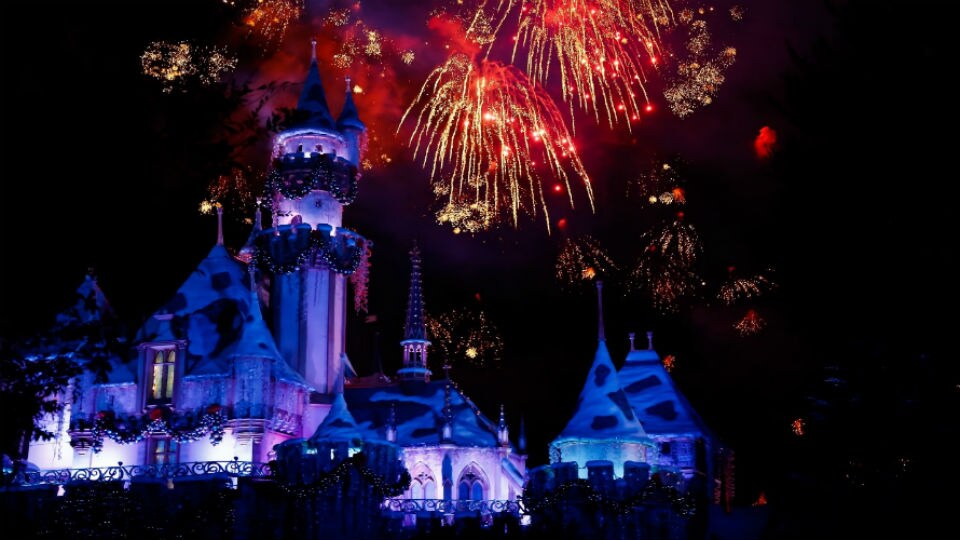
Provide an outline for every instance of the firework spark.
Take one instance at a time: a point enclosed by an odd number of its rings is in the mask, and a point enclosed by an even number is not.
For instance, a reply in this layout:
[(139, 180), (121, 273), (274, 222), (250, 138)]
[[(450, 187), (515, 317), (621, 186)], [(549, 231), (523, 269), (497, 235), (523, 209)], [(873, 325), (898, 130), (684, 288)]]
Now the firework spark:
[(662, 361), (664, 368), (668, 373), (672, 371), (675, 367), (676, 359), (674, 355), (666, 355)]
[(720, 288), (717, 297), (725, 304), (729, 306), (741, 300), (759, 297), (771, 291), (777, 287), (776, 283), (772, 281), (772, 270), (768, 270), (748, 277), (737, 277), (733, 275), (735, 268), (731, 267), (727, 270), (730, 275), (729, 279)]
[(279, 44), (283, 39), (290, 24), (298, 19), (303, 9), (303, 0), (257, 0), (257, 2), (247, 9), (244, 16), (244, 23), (250, 34), (258, 36), (271, 46)]
[(698, 108), (712, 103), (718, 90), (725, 80), (725, 72), (736, 60), (736, 49), (732, 47), (725, 47), (718, 53), (713, 53), (712, 38), (705, 20), (696, 16), (692, 10), (683, 10), (680, 14), (679, 21), (688, 27), (688, 38), (685, 45), (688, 55), (684, 58), (678, 59), (676, 75), (672, 83), (663, 91), (673, 113), (682, 118), (692, 113)]
[(456, 53), (428, 76), (417, 97), (404, 114), (400, 125), (413, 116), (415, 123), (409, 142), (416, 158), (422, 153), (424, 167), (429, 168), (432, 184), (445, 183), (446, 187), (434, 191), (445, 193), (451, 203), (485, 204), (495, 218), (502, 212), (511, 216), (513, 225), (517, 226), (521, 210), (535, 216), (541, 211), (549, 231), (549, 213), (541, 176), (546, 173), (566, 187), (570, 207), (574, 204), (572, 189), (573, 179), (581, 181), (593, 210), (593, 196), (591, 183), (578, 155), (572, 138), (558, 110), (548, 95), (514, 67), (485, 60), (476, 65), (467, 54)]
[(739, 322), (734, 325), (734, 327), (742, 337), (754, 335), (760, 332), (766, 325), (766, 320), (761, 317), (754, 309), (750, 309)]
[(627, 184), (627, 195), (629, 196), (636, 192), (643, 199), (652, 204), (659, 204), (668, 205), (673, 204), (680, 205), (687, 204), (686, 191), (680, 186), (681, 180), (675, 168), (668, 162), (657, 162), (648, 171), (641, 173), (635, 181)]
[(185, 88), (185, 84), (191, 81), (196, 81), (205, 86), (217, 82), (222, 74), (236, 68), (236, 59), (228, 54), (224, 48), (198, 46), (185, 41), (176, 43), (164, 42), (154, 42), (149, 45), (141, 56), (142, 73), (163, 83), (163, 91), (168, 94), (176, 88)]
[(586, 281), (590, 281), (599, 276), (606, 276), (617, 270), (617, 266), (595, 239), (590, 236), (584, 236), (578, 239), (566, 239), (562, 246), (555, 265), (555, 275), (562, 285), (569, 287), (573, 287)]
[(495, 367), (499, 364), (503, 346), (502, 339), (497, 328), (482, 309), (460, 309), (447, 312), (435, 317), (427, 317), (426, 327), (435, 351), (430, 361), (436, 360), (441, 365), (445, 364), (454, 365), (464, 362), (475, 367)]
[(661, 30), (673, 24), (674, 13), (667, 0), (532, 0), (521, 2), (514, 0), (501, 0), (495, 10), (501, 22), (516, 8), (520, 7), (518, 27), (514, 40), (513, 59), (517, 57), (521, 47), (526, 48), (526, 71), (534, 82), (542, 84), (547, 81), (555, 63), (560, 78), (563, 100), (572, 106), (577, 105), (583, 110), (592, 111), (598, 123), (603, 115), (612, 127), (619, 122), (629, 123), (639, 119), (641, 114), (652, 109), (645, 85), (647, 79), (644, 69), (656, 69), (663, 55), (660, 43)]
[(683, 213), (678, 213), (677, 218), (657, 229), (646, 232), (641, 237), (642, 252), (635, 267), (630, 274), (628, 282), (628, 291), (640, 292), (648, 298), (654, 308), (664, 313), (678, 312), (680, 300), (695, 293), (701, 281), (693, 269), (701, 250), (699, 237), (694, 227), (683, 220)]
[(795, 418), (791, 423), (791, 429), (794, 434), (799, 437), (805, 435), (805, 421), (801, 418)]
[(463, 232), (473, 234), (492, 227), (494, 217), (488, 205), (484, 202), (477, 202), (473, 201), (461, 202), (450, 200), (445, 206), (436, 213), (437, 224), (451, 226), (453, 234), (459, 234)]

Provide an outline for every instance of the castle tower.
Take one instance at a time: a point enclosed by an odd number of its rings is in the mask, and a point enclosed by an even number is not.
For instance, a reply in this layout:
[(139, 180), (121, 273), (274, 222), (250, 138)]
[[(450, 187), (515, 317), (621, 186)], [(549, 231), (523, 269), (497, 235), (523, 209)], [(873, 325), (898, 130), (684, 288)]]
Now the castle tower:
[(427, 349), (431, 343), (427, 340), (424, 316), (424, 304), (422, 290), (421, 261), (419, 248), (415, 244), (410, 253), (411, 265), (410, 286), (404, 332), (404, 340), (400, 342), (403, 349), (403, 366), (397, 373), (402, 380), (416, 380), (429, 381), (432, 372), (427, 368)]
[(356, 196), (362, 140), (366, 131), (349, 91), (339, 121), (335, 123), (327, 103), (314, 48), (313, 56), (291, 127), (279, 133), (274, 140), (273, 167), (267, 181), (264, 205), (272, 209), (272, 227), (263, 230), (256, 239), (258, 262), (272, 278), (271, 304), (274, 336), (281, 354), (320, 393), (333, 395), (336, 382), (337, 362), (344, 350), (347, 300), (346, 277), (356, 269), (364, 250), (365, 238), (342, 227), (343, 207), (351, 203)]

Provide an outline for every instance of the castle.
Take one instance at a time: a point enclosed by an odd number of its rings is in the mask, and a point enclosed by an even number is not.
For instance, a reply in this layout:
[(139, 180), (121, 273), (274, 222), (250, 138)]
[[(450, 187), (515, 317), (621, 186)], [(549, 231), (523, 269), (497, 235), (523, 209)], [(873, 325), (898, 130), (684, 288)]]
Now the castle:
[[(515, 501), (526, 492), (545, 493), (579, 479), (621, 494), (641, 491), (654, 472), (679, 488), (697, 483), (717, 503), (730, 500), (732, 481), (717, 473), (722, 448), (675, 385), (649, 340), (646, 349), (635, 349), (633, 334), (623, 367), (617, 371), (606, 346), (600, 301), (598, 346), (573, 418), (550, 446), (550, 464), (527, 472), (524, 447), (512, 443), (502, 408), (496, 422), (487, 417), (446, 373), (440, 378), (428, 368), (429, 341), (425, 327), (420, 252), (416, 246), (410, 251), (411, 269), (402, 352), (402, 366), (393, 377), (378, 373), (362, 377), (352, 372), (345, 349), (348, 281), (368, 257), (371, 241), (343, 226), (343, 210), (358, 194), (359, 167), (366, 131), (347, 82), (345, 105), (336, 120), (330, 112), (314, 53), (291, 127), (280, 132), (273, 141), (273, 165), (262, 201), (272, 220), (264, 227), (258, 206), (249, 240), (234, 255), (224, 245), (221, 223), (215, 245), (169, 301), (152, 315), (135, 334), (135, 355), (113, 358), (105, 381), (86, 371), (61, 396), (67, 407), (46, 425), (57, 437), (31, 443), (27, 460), (43, 471), (123, 469), (130, 476), (147, 469), (159, 477), (173, 470), (227, 471), (231, 475), (259, 475), (267, 463), (283, 463), (295, 475), (315, 475), (361, 452), (392, 479), (401, 465), (410, 475), (409, 485), (385, 509), (441, 510), (458, 501)], [(109, 307), (95, 280), (88, 277), (78, 292), (90, 318)], [(412, 506), (397, 501), (435, 501)]]
[[(275, 446), (323, 436), (322, 422), (332, 414), (339, 423), (352, 425), (353, 439), (390, 443), (402, 449), (403, 464), (414, 478), (404, 498), (454, 500), (512, 500), (523, 491), (526, 457), (512, 445), (502, 413), (494, 423), (448, 378), (436, 379), (427, 367), (428, 350), (418, 252), (414, 247), (403, 348), (403, 366), (395, 376), (348, 377), (345, 345), (348, 278), (364, 261), (370, 241), (342, 225), (343, 208), (357, 197), (360, 162), (365, 132), (348, 81), (345, 105), (336, 120), (330, 112), (314, 53), (291, 126), (273, 139), (273, 169), (268, 179), (262, 204), (270, 210), (271, 226), (261, 226), (259, 207), (249, 241), (233, 256), (224, 245), (221, 226), (216, 244), (169, 301), (136, 332), (135, 358), (112, 358), (107, 381), (95, 382), (91, 372), (77, 378), (63, 398), (69, 402), (62, 415), (48, 423), (57, 438), (31, 443), (28, 460), (42, 470), (168, 465), (207, 462), (267, 463), (276, 458)], [(105, 300), (94, 280), (88, 279), (77, 293)], [(346, 452), (360, 451), (358, 442)]]

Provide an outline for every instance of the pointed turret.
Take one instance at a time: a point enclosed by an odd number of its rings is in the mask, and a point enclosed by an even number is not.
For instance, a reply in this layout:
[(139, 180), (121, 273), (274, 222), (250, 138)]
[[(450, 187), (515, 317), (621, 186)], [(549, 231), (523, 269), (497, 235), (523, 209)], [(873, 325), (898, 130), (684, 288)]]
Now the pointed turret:
[(336, 123), (336, 127), (341, 130), (350, 128), (362, 131), (366, 129), (365, 124), (360, 120), (358, 111), (353, 98), (353, 88), (349, 75), (346, 79), (346, 95), (344, 104)]
[(321, 79), (316, 54), (316, 40), (312, 40), (312, 57), (309, 69), (297, 106), (297, 112), (303, 118), (298, 122), (297, 127), (308, 127), (326, 129), (335, 129), (335, 123), (329, 109)]
[(453, 435), (454, 413), (452, 403), (452, 385), (449, 374), (450, 365), (444, 365), (445, 378), (444, 393), (444, 406), (442, 410), (441, 442), (445, 443), (449, 443), (453, 442)]
[(505, 406), (501, 403), (497, 432), (498, 441), (501, 446), (510, 446), (508, 427), (505, 417)]
[(334, 441), (349, 441), (352, 447), (359, 449), (363, 439), (356, 422), (349, 410), (343, 395), (343, 379), (344, 373), (347, 368), (345, 355), (341, 354), (336, 387), (336, 393), (330, 411), (310, 439), (311, 443), (316, 444), (323, 441), (329, 442)]
[(644, 461), (647, 457), (647, 447), (652, 444), (635, 414), (622, 388), (605, 341), (602, 312), (602, 286), (598, 281), (598, 346), (575, 412), (562, 432), (551, 444), (552, 461), (577, 462), (582, 468), (590, 460), (604, 459), (612, 462), (617, 475), (623, 475), (623, 462), (627, 460)]
[(428, 381), (432, 373), (427, 367), (427, 350), (430, 344), (426, 337), (421, 271), (421, 261), (419, 249), (415, 243), (410, 252), (411, 268), (410, 283), (407, 312), (404, 329), (404, 339), (401, 343), (404, 350), (403, 367), (397, 372), (401, 379), (410, 380), (421, 380)]
[(256, 241), (263, 229), (262, 226), (261, 209), (260, 208), (262, 201), (257, 197), (251, 232), (245, 244), (239, 251), (237, 258), (241, 261), (249, 264), (253, 259), (256, 249)]
[(386, 428), (386, 434), (385, 439), (389, 442), (396, 443), (397, 439), (397, 420), (396, 401), (391, 403), (390, 411)]
[(682, 435), (701, 436), (709, 432), (704, 422), (676, 385), (669, 373), (665, 369), (659, 355), (653, 347), (653, 332), (647, 332), (647, 349), (632, 349), (627, 355), (623, 366), (618, 374), (627, 398), (635, 412), (651, 436), (665, 434), (676, 436)]

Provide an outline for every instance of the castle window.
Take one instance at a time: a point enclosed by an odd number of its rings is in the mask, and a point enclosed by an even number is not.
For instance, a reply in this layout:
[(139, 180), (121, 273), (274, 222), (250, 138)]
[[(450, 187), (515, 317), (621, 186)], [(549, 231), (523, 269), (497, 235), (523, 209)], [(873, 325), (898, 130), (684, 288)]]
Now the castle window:
[(484, 500), (485, 483), (480, 470), (475, 464), (470, 464), (461, 475), (458, 485), (458, 500)]
[(410, 499), (436, 499), (436, 484), (431, 470), (424, 463), (420, 462), (414, 468), (414, 473), (410, 488)]
[(172, 404), (175, 379), (177, 351), (173, 349), (156, 349), (148, 352), (148, 359), (152, 354), (149, 376), (149, 387), (147, 399), (147, 405)]
[(662, 455), (670, 455), (672, 448), (671, 449), (671, 444), (668, 442), (665, 442), (661, 443), (661, 448), (660, 450)]
[(157, 465), (174, 464), (178, 463), (178, 456), (179, 444), (169, 437), (158, 437), (152, 438), (149, 446), (150, 452), (148, 459), (149, 463)]

